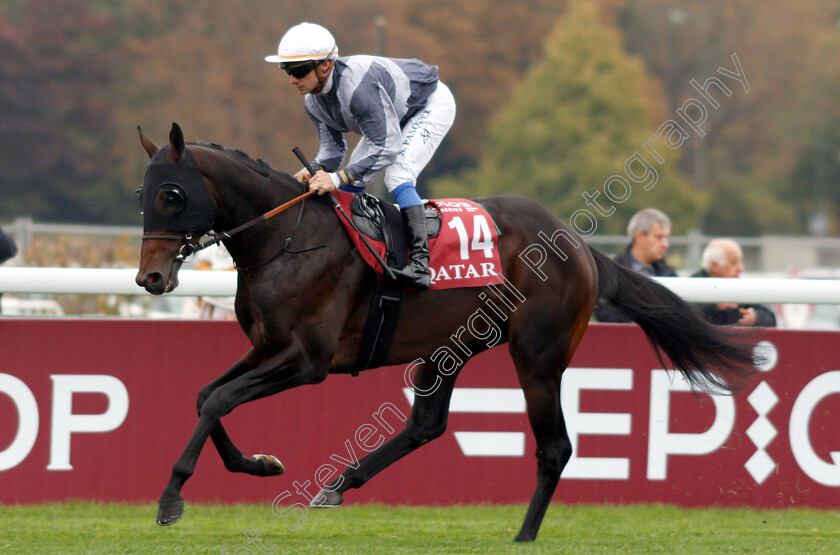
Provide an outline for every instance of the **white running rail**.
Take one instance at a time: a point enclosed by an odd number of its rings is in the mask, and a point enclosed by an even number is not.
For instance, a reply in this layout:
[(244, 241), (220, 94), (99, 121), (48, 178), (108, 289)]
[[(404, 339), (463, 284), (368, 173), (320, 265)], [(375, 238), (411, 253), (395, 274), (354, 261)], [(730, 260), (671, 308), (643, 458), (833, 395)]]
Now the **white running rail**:
[[(828, 279), (777, 279), (746, 278), (740, 279), (702, 278), (655, 278), (689, 302), (786, 303), (821, 304), (840, 304), (840, 280)], [(147, 295), (146, 291), (134, 283), (136, 269), (43, 268), (27, 267), (0, 267), (0, 292), (21, 294), (92, 294)], [(218, 272), (183, 270), (179, 274), (179, 287), (169, 295), (184, 296), (235, 296), (237, 277), (236, 272)]]
[[(63, 294), (104, 294), (127, 295), (147, 295), (146, 291), (135, 284), (136, 269), (45, 268), (41, 267), (0, 267), (0, 293)], [(185, 270), (178, 273), (179, 285), (171, 295), (184, 296), (235, 296), (237, 277), (236, 272), (219, 271), (221, 272)]]

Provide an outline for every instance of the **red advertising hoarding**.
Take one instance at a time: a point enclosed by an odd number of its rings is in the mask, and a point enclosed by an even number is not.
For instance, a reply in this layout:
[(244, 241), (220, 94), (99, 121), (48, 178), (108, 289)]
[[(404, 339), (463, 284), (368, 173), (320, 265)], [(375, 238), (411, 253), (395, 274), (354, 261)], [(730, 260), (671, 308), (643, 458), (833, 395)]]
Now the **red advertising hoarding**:
[[(562, 383), (562, 404), (575, 451), (555, 496), (564, 502), (609, 503), (662, 502), (687, 506), (840, 507), (840, 334), (833, 332), (759, 331), (767, 362), (756, 382), (738, 397), (711, 397), (687, 392), (681, 378), (663, 370), (640, 330), (634, 325), (591, 325)], [(248, 348), (247, 340), (234, 322), (41, 319), (0, 318), (0, 503), (30, 503), (59, 500), (156, 501), (197, 420), (195, 402), (199, 389), (231, 366)], [(222, 420), (230, 436), (244, 453), (273, 453), (286, 463), (287, 473), (282, 477), (260, 478), (228, 473), (209, 441), (182, 493), (188, 501), (307, 503), (322, 483), (398, 432), (412, 407), (403, 366), (363, 372), (359, 377), (333, 376), (322, 384), (295, 389), (238, 408)], [(431, 505), (528, 502), (535, 484), (535, 442), (527, 422), (524, 399), (505, 345), (476, 356), (463, 369), (453, 396), (448, 430), (445, 435), (391, 466), (360, 489), (346, 492), (346, 501)]]

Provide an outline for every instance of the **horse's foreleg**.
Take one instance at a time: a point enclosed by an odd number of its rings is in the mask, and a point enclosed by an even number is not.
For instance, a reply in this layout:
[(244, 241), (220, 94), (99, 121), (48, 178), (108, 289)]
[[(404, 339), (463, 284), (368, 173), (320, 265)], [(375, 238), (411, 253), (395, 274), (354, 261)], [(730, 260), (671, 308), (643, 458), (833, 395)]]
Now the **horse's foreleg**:
[[(221, 422), (211, 431), (211, 438), (227, 470), (231, 472), (239, 472), (259, 476), (275, 476), (283, 474), (285, 469), (282, 464), (276, 457), (261, 454), (250, 457), (245, 456), (233, 443), (226, 432)], [(197, 398), (197, 412), (200, 417), (204, 403), (216, 389), (259, 365), (262, 360), (253, 348), (227, 372), (203, 388)]]
[(343, 503), (343, 493), (349, 489), (360, 487), (378, 473), (401, 458), (444, 433), (446, 429), (449, 410), (449, 404), (457, 373), (446, 377), (435, 387), (435, 379), (438, 375), (436, 367), (426, 370), (425, 366), (416, 370), (413, 381), (416, 391), (434, 391), (427, 395), (416, 394), (413, 408), (404, 429), (393, 438), (359, 461), (356, 467), (348, 467), (341, 476), (325, 487), (312, 499), (311, 506), (318, 508), (333, 507)]
[[(271, 395), (305, 383), (313, 383), (324, 379), (328, 371), (317, 372), (311, 364), (307, 364), (307, 370), (301, 370), (300, 350), (289, 350), (274, 357), (232, 379), (216, 388), (202, 404), (199, 421), (184, 451), (174, 465), (170, 479), (160, 499), (157, 520), (159, 525), (168, 525), (178, 521), (183, 514), (184, 502), (180, 492), (184, 484), (194, 471), (198, 457), (207, 439), (220, 424), (220, 419), (241, 404)], [(225, 442), (232, 446), (228, 437)]]
[(211, 438), (224, 463), (225, 467), (228, 471), (248, 474), (261, 477), (278, 476), (284, 474), (285, 468), (281, 461), (275, 456), (266, 454), (256, 454), (251, 457), (245, 455), (232, 443), (221, 422), (211, 431)]
[(184, 501), (180, 494), (181, 487), (193, 473), (197, 459), (206, 440), (213, 428), (218, 422), (218, 418), (214, 418), (205, 413), (200, 419), (189, 440), (186, 448), (173, 467), (170, 479), (159, 501), (159, 508), (156, 519), (157, 524), (163, 526), (175, 523), (183, 516), (184, 508)]

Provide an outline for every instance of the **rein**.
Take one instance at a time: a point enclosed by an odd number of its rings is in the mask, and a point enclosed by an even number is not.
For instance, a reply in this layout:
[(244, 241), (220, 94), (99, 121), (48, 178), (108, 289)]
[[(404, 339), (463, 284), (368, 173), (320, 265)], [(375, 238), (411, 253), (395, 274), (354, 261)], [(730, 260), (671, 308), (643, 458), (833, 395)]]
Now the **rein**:
[[(189, 232), (182, 235), (143, 235), (142, 240), (152, 239), (159, 240), (174, 240), (183, 242), (177, 258), (183, 262), (189, 256), (232, 237), (237, 234), (257, 224), (265, 221), (281, 213), (304, 200), (317, 191), (311, 190), (303, 194), (231, 230), (219, 233), (212, 233), (212, 239), (195, 245), (189, 243), (193, 236)], [(302, 205), (294, 228), (280, 252), (285, 252), (299, 226), (304, 211)], [(300, 252), (315, 249), (306, 249)]]
[[(195, 246), (189, 254), (193, 254), (210, 246), (219, 244), (222, 240), (227, 239), (257, 224), (265, 221), (279, 214), (304, 200), (317, 191), (311, 190), (299, 196), (229, 231), (213, 234), (213, 239)], [(286, 239), (286, 244), (290, 243), (292, 237), (297, 230), (299, 226), (303, 211), (302, 206), (292, 234)]]

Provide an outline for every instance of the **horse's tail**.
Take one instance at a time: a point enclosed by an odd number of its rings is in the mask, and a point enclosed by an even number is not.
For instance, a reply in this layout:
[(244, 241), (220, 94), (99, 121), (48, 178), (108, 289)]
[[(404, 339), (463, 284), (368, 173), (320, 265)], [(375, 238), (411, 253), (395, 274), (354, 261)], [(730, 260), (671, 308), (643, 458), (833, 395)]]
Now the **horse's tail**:
[(697, 308), (682, 299), (667, 288), (643, 275), (618, 264), (602, 253), (590, 247), (598, 272), (598, 302), (606, 301), (619, 312), (639, 325), (653, 346), (664, 367), (663, 352), (694, 388), (710, 392), (734, 392), (746, 386), (749, 378), (756, 373), (753, 345), (745, 341), (743, 335), (731, 329), (713, 325), (706, 320)]

